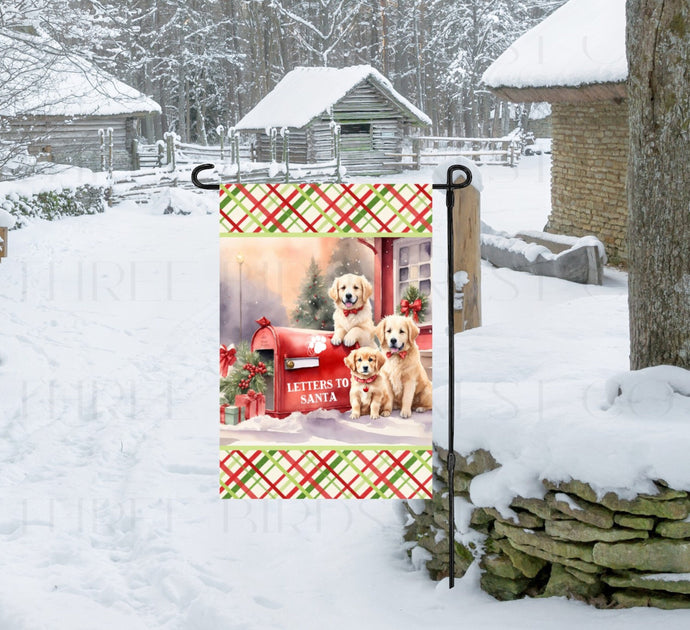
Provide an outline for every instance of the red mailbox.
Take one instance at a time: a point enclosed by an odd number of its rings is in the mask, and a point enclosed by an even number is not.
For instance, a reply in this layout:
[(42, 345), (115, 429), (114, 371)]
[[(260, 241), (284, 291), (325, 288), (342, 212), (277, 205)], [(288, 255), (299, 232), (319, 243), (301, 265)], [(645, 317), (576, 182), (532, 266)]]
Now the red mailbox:
[(353, 348), (331, 345), (332, 332), (272, 326), (268, 319), (264, 318), (257, 321), (261, 326), (252, 337), (251, 350), (258, 352), (264, 362), (274, 361), (274, 375), (266, 391), (266, 414), (278, 417), (284, 417), (295, 411), (307, 412), (319, 409), (336, 409), (342, 411), (350, 409), (349, 395), (350, 383), (350, 371), (344, 363), (344, 359)]

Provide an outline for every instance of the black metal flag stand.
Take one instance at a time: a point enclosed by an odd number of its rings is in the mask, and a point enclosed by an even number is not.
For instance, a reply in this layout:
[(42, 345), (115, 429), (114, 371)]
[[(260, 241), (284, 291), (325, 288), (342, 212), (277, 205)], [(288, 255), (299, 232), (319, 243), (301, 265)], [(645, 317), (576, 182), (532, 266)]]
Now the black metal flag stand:
[[(449, 495), (448, 499), (449, 519), (449, 588), (454, 588), (454, 469), (455, 465), (454, 444), (454, 414), (455, 410), (454, 399), (455, 380), (454, 337), (454, 274), (453, 265), (454, 253), (453, 230), (453, 213), (455, 192), (470, 185), (472, 181), (472, 173), (468, 167), (456, 164), (448, 166), (446, 184), (432, 184), (433, 189), (446, 190), (447, 228), (447, 286), (448, 296), (447, 313), (449, 352), (448, 375), (448, 455), (447, 464)], [(195, 186), (209, 190), (220, 190), (220, 184), (204, 184), (197, 178), (201, 171), (213, 168), (213, 164), (203, 164), (193, 169), (191, 179)], [(454, 183), (454, 175), (457, 171), (464, 173), (465, 179), (460, 182)]]
[[(449, 495), (448, 500), (449, 522), (448, 528), (449, 550), (449, 589), (454, 587), (455, 552), (454, 547), (454, 470), (455, 466), (454, 443), (454, 416), (455, 412), (454, 395), (455, 386), (454, 329), (454, 271), (453, 267), (454, 253), (453, 230), (453, 214), (455, 191), (469, 186), (472, 181), (472, 175), (470, 169), (463, 165), (451, 165), (447, 171), (446, 184), (433, 184), (433, 189), (446, 190), (447, 229), (447, 286), (448, 296), (447, 313), (449, 352), (448, 375), (448, 401), (447, 408), (448, 430), (448, 451), (447, 466)], [(462, 182), (454, 183), (454, 174), (458, 171), (463, 172), (466, 178)]]

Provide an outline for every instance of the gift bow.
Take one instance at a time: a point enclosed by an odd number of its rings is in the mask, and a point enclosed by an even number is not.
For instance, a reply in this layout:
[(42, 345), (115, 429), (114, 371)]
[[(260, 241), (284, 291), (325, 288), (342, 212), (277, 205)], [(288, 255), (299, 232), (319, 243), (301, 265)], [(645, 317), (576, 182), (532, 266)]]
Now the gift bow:
[(403, 299), (400, 304), (402, 314), (407, 316), (411, 310), (413, 313), (413, 318), (415, 322), (419, 322), (418, 314), (422, 308), (422, 303), (421, 298), (418, 298), (411, 303), (407, 300)]
[(260, 395), (255, 391), (251, 389), (246, 392), (246, 394), (252, 401), (258, 399)]
[(228, 349), (225, 345), (221, 344), (220, 349), (220, 372), (223, 378), (227, 377), (228, 372), (229, 368), (233, 366), (237, 359), (236, 354), (236, 349), (232, 348)]

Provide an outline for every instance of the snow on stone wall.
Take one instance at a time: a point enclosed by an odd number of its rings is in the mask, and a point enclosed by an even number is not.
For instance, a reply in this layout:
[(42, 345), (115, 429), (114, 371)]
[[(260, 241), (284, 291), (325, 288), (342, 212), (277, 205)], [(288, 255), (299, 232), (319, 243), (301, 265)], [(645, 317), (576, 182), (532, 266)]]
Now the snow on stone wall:
[[(472, 511), (467, 528), (468, 509), (456, 510), (455, 558), (456, 576), (462, 576), (477, 557), (482, 570), (481, 583), (483, 589), (500, 600), (512, 600), (527, 596), (559, 596), (582, 600), (601, 608), (644, 606), (667, 608), (690, 608), (690, 498), (687, 492), (671, 489), (662, 479), (655, 482), (656, 493), (624, 499), (611, 492), (601, 495), (588, 484), (577, 481), (542, 481), (542, 498), (514, 497), (508, 510), (473, 506), (470, 488), (477, 478), (501, 467), (489, 452), (480, 449), (466, 457), (456, 456), (455, 482), (456, 508), (459, 501)], [(448, 451), (437, 446), (439, 465), (436, 469), (434, 500), (426, 502), (424, 511), (417, 505), (409, 509), (405, 536), (410, 552), (420, 547), (426, 551), (421, 560), (434, 580), (448, 576), (448, 539), (443, 534), (448, 528), (447, 474), (446, 465)]]

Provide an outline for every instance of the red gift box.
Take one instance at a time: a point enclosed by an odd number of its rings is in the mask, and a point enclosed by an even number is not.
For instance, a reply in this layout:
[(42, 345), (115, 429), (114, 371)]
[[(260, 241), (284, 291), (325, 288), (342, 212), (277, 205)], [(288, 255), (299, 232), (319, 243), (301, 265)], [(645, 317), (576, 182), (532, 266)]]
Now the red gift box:
[(265, 395), (250, 390), (245, 394), (240, 394), (235, 397), (235, 405), (243, 409), (244, 411), (244, 418), (249, 419), (255, 416), (265, 414), (266, 402)]

